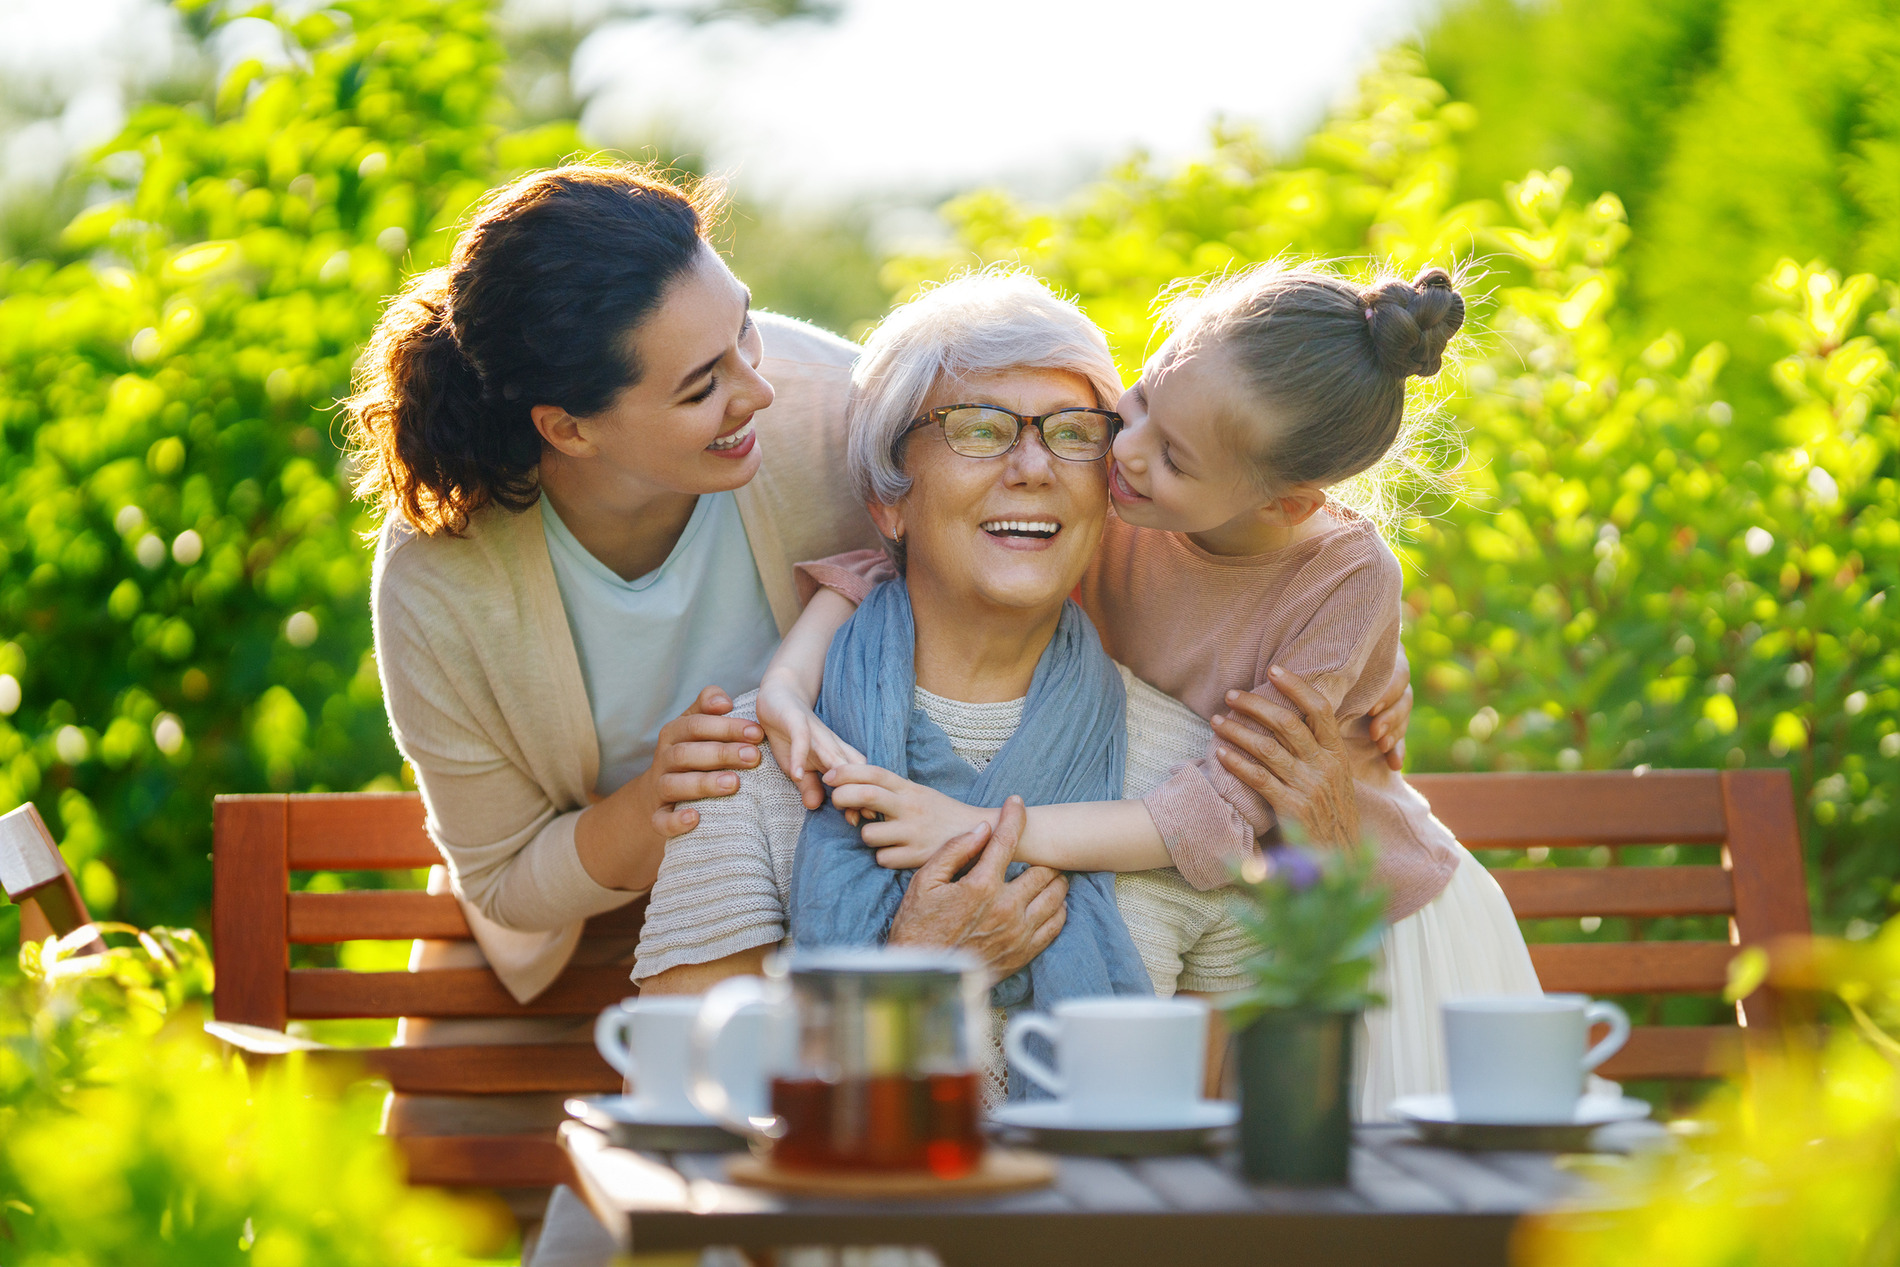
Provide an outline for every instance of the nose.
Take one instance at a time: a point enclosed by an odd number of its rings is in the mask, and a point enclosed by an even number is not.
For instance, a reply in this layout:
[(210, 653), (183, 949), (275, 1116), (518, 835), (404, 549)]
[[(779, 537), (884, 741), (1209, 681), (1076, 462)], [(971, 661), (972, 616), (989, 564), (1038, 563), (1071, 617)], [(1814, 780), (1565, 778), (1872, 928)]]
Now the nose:
[(743, 357), (739, 357), (741, 379), (731, 398), (731, 412), (738, 417), (770, 407), (775, 398), (775, 390), (767, 379)]
[(1061, 461), (1047, 447), (1039, 427), (1026, 427), (1007, 456), (1006, 481), (1011, 487), (1038, 487), (1053, 484), (1057, 463)]
[(1116, 462), (1121, 465), (1139, 469), (1143, 463), (1138, 451), (1138, 442), (1135, 437), (1140, 427), (1135, 424), (1126, 425), (1116, 436), (1111, 445), (1111, 451)]

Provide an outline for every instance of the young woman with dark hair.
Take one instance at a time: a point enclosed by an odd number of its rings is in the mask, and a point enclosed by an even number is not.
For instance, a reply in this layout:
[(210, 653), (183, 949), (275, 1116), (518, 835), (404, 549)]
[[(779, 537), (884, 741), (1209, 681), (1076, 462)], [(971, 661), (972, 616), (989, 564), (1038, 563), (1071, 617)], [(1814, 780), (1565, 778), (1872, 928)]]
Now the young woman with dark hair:
[[(843, 408), (855, 347), (805, 324), (750, 313), (750, 295), (706, 241), (712, 199), (650, 171), (623, 166), (574, 165), (533, 174), (489, 195), (457, 242), (448, 265), (415, 277), (378, 325), (348, 409), (361, 493), (384, 511), (372, 591), (377, 654), (394, 735), (422, 790), (429, 826), (484, 958), (518, 999), (534, 998), (574, 955), (587, 917), (624, 904), (651, 885), (668, 837), (692, 828), (698, 812), (678, 805), (736, 791), (739, 771), (759, 764), (764, 732), (757, 722), (728, 716), (732, 697), (752, 689), (798, 608), (792, 563), (877, 540), (845, 474)], [(1032, 898), (1061, 880), (1040, 870), (995, 892), (922, 895), (906, 914), (908, 935), (968, 943), (1006, 972), (1028, 960), (1055, 934), (1022, 918)], [(632, 944), (590, 947), (591, 957), (630, 955)], [(426, 946), (423, 961), (446, 965), (451, 947)]]

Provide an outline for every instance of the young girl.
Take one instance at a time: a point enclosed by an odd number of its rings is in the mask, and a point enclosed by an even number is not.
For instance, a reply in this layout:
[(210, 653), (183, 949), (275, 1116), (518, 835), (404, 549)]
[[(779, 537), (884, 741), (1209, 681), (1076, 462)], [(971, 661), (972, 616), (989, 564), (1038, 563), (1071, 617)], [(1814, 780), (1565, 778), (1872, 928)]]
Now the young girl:
[[(1386, 688), (1399, 653), (1401, 566), (1370, 521), (1327, 496), (1327, 490), (1379, 464), (1403, 440), (1406, 379), (1436, 375), (1447, 343), (1462, 324), (1465, 303), (1443, 269), (1365, 287), (1322, 271), (1262, 265), (1175, 303), (1166, 316), (1173, 333), (1119, 404), (1125, 424), (1109, 471), (1115, 511), (1079, 595), (1110, 655), (1212, 721), (1220, 743), (1208, 759), (1184, 767), (1143, 801), (1032, 807), (1017, 857), (1073, 871), (1173, 867), (1203, 890), (1225, 884), (1280, 816), (1348, 824), (1331, 845), (1369, 837), (1390, 895), (1384, 986), (1392, 1007), (1370, 1019), (1370, 1048), (1379, 1051), (1359, 1111), (1377, 1117), (1394, 1096), (1444, 1089), (1438, 1000), (1462, 995), (1533, 992), (1539, 987), (1508, 902), (1485, 871), (1371, 745), (1359, 745), (1353, 765), (1358, 831), (1350, 815), (1321, 814), (1305, 803), (1310, 735), (1279, 683), (1283, 673), (1308, 680), (1342, 722), (1362, 716)], [(836, 804), (883, 820), (866, 823), (862, 837), (888, 866), (913, 868), (945, 841), (995, 812), (969, 807), (859, 761), (809, 715), (824, 649), (848, 604), (819, 596), (781, 649), (760, 696), (760, 718), (798, 779), (810, 752)], [(845, 555), (801, 568), (809, 581), (856, 602), (888, 572), (881, 556)]]

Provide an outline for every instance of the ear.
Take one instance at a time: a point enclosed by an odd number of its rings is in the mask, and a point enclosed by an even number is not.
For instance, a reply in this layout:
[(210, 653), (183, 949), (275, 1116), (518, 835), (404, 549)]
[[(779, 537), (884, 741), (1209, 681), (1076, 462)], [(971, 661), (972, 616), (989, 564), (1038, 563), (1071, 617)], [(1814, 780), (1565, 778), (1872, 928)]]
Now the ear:
[(881, 536), (888, 540), (895, 541), (902, 540), (905, 530), (903, 513), (901, 506), (872, 502), (866, 504), (866, 508)]
[(1262, 517), (1268, 521), (1289, 528), (1303, 523), (1323, 507), (1327, 500), (1324, 488), (1310, 483), (1294, 484), (1277, 499), (1262, 508)]
[(595, 453), (596, 447), (585, 431), (582, 420), (556, 405), (536, 405), (531, 408), (531, 418), (536, 429), (547, 444), (568, 457), (589, 457)]

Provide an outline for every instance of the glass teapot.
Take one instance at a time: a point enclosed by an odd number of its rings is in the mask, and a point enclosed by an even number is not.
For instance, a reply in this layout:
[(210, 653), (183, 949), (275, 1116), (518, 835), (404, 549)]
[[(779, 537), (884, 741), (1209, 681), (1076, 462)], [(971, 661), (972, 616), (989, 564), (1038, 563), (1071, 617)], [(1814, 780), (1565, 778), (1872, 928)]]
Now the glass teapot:
[[(983, 1151), (981, 1061), (988, 1048), (988, 981), (979, 961), (962, 953), (918, 948), (797, 949), (768, 961), (766, 978), (738, 977), (716, 985), (704, 998), (694, 1032), (692, 1099), (702, 1110), (769, 1146), (773, 1162), (786, 1168), (813, 1170), (918, 1170), (955, 1178), (978, 1166)], [(770, 1114), (746, 1117), (736, 1108), (737, 1095), (712, 1069), (708, 1058), (723, 1031), (739, 1014), (762, 1008), (772, 1016), (766, 1028), (780, 1037), (769, 1056)]]

